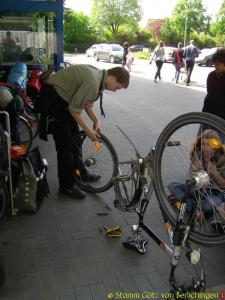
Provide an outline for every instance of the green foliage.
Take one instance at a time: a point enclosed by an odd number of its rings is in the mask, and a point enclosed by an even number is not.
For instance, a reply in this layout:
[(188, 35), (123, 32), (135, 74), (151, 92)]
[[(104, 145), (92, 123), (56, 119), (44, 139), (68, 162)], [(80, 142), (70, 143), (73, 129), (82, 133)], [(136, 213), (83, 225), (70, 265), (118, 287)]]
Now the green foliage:
[(177, 45), (179, 41), (182, 41), (183, 39), (183, 38), (179, 33), (177, 30), (175, 25), (171, 19), (167, 18), (166, 19), (162, 26), (160, 30), (159, 39), (164, 41), (165, 45)]
[(64, 36), (65, 50), (70, 52), (74, 52), (75, 47), (79, 51), (81, 51), (89, 47), (89, 45), (95, 42), (96, 42), (96, 34), (90, 23), (89, 18), (86, 16), (81, 12), (77, 13), (70, 10), (69, 10), (65, 13), (64, 18)]
[(107, 30), (111, 32), (112, 36), (112, 41), (116, 41), (119, 30), (122, 25), (126, 25), (134, 30), (138, 29), (138, 23), (141, 19), (142, 13), (141, 8), (137, 0), (94, 0), (93, 5), (91, 17), (92, 22), (95, 26), (100, 35), (101, 35)]
[(137, 51), (139, 52), (134, 52), (134, 58), (139, 59), (145, 59), (149, 60), (150, 58), (150, 53), (146, 51)]
[(201, 49), (202, 48), (208, 48), (215, 47), (217, 44), (216, 39), (212, 37), (209, 35), (193, 33), (194, 34), (191, 34), (190, 38), (193, 39), (194, 39), (195, 43), (197, 46), (197, 47)]
[(225, 1), (223, 1), (223, 2), (218, 13), (216, 17), (216, 20), (212, 25), (210, 29), (211, 29), (211, 32), (216, 39), (218, 45), (223, 46), (221, 45), (225, 45)]
[(208, 33), (209, 29), (210, 17), (206, 13), (206, 8), (203, 7), (202, 0), (179, 0), (172, 13), (172, 17), (166, 20), (162, 27), (160, 31), (160, 38), (164, 40), (166, 44), (175, 45), (180, 41), (183, 41), (185, 38), (185, 26), (186, 28), (186, 42), (188, 42), (192, 33), (197, 32), (198, 34), (202, 33)]
[(202, 32), (206, 33), (209, 29), (208, 26), (210, 19), (210, 17), (206, 15), (206, 7), (205, 9), (202, 3), (202, 0), (180, 0), (175, 7), (175, 8), (172, 14), (172, 22), (175, 26), (179, 37), (180, 36), (184, 35), (184, 33), (185, 23), (186, 23), (187, 42), (190, 38), (190, 34), (193, 32), (197, 32), (198, 33)]

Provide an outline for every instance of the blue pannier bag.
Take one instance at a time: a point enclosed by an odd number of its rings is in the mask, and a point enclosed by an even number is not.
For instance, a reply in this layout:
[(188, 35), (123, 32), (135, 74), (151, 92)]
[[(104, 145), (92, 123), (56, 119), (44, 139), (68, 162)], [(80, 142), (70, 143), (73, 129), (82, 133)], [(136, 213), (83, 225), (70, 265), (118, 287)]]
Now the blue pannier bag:
[(21, 88), (21, 89), (25, 89), (26, 88), (27, 80), (27, 68), (25, 64), (23, 63), (16, 63), (15, 66), (14, 64), (10, 70), (9, 74), (7, 78), (7, 83), (10, 84), (15, 85)]

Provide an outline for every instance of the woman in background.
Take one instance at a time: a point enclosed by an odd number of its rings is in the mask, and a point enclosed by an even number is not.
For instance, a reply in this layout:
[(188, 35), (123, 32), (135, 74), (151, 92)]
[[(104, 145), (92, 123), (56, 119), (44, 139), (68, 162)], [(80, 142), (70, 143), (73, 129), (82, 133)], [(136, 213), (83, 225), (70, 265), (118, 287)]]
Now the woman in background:
[(154, 79), (155, 82), (157, 82), (157, 76), (161, 81), (161, 69), (164, 61), (165, 53), (164, 45), (163, 41), (159, 41), (158, 45), (155, 49), (151, 60), (150, 63), (151, 63), (154, 58), (156, 64), (157, 70)]
[(175, 82), (178, 83), (180, 74), (180, 70), (185, 66), (183, 58), (183, 53), (184, 51), (182, 47), (182, 43), (180, 42), (179, 41), (177, 49), (174, 50), (172, 55), (173, 59), (173, 63), (175, 68)]

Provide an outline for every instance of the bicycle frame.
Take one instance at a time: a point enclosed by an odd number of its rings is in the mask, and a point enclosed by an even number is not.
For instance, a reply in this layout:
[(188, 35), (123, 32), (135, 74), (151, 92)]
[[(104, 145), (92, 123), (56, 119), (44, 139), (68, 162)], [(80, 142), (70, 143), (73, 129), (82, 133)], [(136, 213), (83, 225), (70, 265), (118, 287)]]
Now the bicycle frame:
[[(183, 293), (192, 291), (196, 292), (205, 291), (205, 276), (202, 259), (201, 260), (200, 249), (196, 250), (192, 250), (188, 239), (188, 237), (190, 230), (190, 225), (185, 221), (186, 213), (186, 200), (189, 195), (198, 181), (195, 177), (187, 182), (187, 189), (184, 195), (180, 206), (176, 224), (174, 230), (164, 213), (161, 206), (160, 207), (164, 222), (164, 225), (173, 248), (169, 247), (152, 229), (144, 223), (144, 215), (150, 201), (153, 192), (154, 178), (152, 171), (154, 152), (154, 147), (149, 153), (146, 158), (142, 158), (134, 145), (127, 135), (118, 127), (119, 129), (132, 145), (138, 158), (135, 160), (119, 162), (120, 165), (129, 164), (133, 167), (136, 163), (136, 169), (139, 170), (138, 175), (138, 185), (137, 190), (139, 190), (137, 197), (133, 196), (131, 203), (128, 204), (127, 208), (131, 209), (133, 206), (139, 218), (138, 225), (133, 225), (133, 231), (135, 238), (133, 239), (129, 237), (125, 242), (123, 242), (124, 247), (134, 249), (141, 254), (145, 254), (145, 245), (147, 244), (147, 240), (143, 239), (141, 235), (143, 230), (157, 243), (159, 247), (165, 251), (171, 258), (171, 267), (169, 281), (171, 288), (171, 292), (174, 296), (178, 292)], [(192, 283), (187, 285), (183, 284), (178, 284), (175, 278), (175, 270), (179, 263), (181, 255), (184, 249), (185, 249), (187, 259), (193, 266), (199, 278), (192, 278)], [(122, 175), (119, 167), (119, 174), (116, 178), (120, 181), (122, 181), (122, 185), (125, 191), (125, 195), (127, 195), (126, 188), (124, 182), (129, 179)], [(197, 273), (195, 265), (200, 262), (201, 264), (201, 268), (200, 275)], [(151, 184), (148, 186), (147, 179), (147, 175), (150, 174)], [(140, 201), (140, 208), (135, 207)], [(187, 221), (191, 220), (191, 216), (189, 216)], [(140, 198), (144, 195), (143, 199)]]

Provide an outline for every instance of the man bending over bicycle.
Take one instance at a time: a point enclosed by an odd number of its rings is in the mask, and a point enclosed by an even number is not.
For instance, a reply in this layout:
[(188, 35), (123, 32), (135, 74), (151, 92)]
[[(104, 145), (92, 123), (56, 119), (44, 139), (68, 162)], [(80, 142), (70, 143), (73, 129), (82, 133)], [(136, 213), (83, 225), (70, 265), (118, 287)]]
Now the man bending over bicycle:
[[(116, 67), (106, 70), (100, 70), (90, 65), (83, 65), (74, 65), (59, 71), (50, 77), (41, 93), (38, 108), (41, 114), (39, 136), (42, 140), (47, 140), (47, 134), (52, 133), (55, 144), (57, 153), (59, 186), (61, 192), (70, 196), (81, 199), (85, 197), (85, 193), (76, 186), (74, 182), (74, 170), (80, 165), (82, 153), (81, 146), (82, 145), (78, 135), (80, 126), (92, 141), (97, 141), (99, 138), (100, 123), (93, 109), (93, 104), (100, 96), (100, 106), (102, 114), (104, 114), (102, 106), (102, 94), (105, 89), (115, 92), (117, 90), (128, 87), (130, 75), (128, 71), (121, 67)], [(93, 182), (100, 179), (99, 175), (88, 173), (84, 166), (79, 170), (82, 175), (82, 181)], [(84, 109), (93, 124), (93, 129), (89, 127), (82, 115)]]

